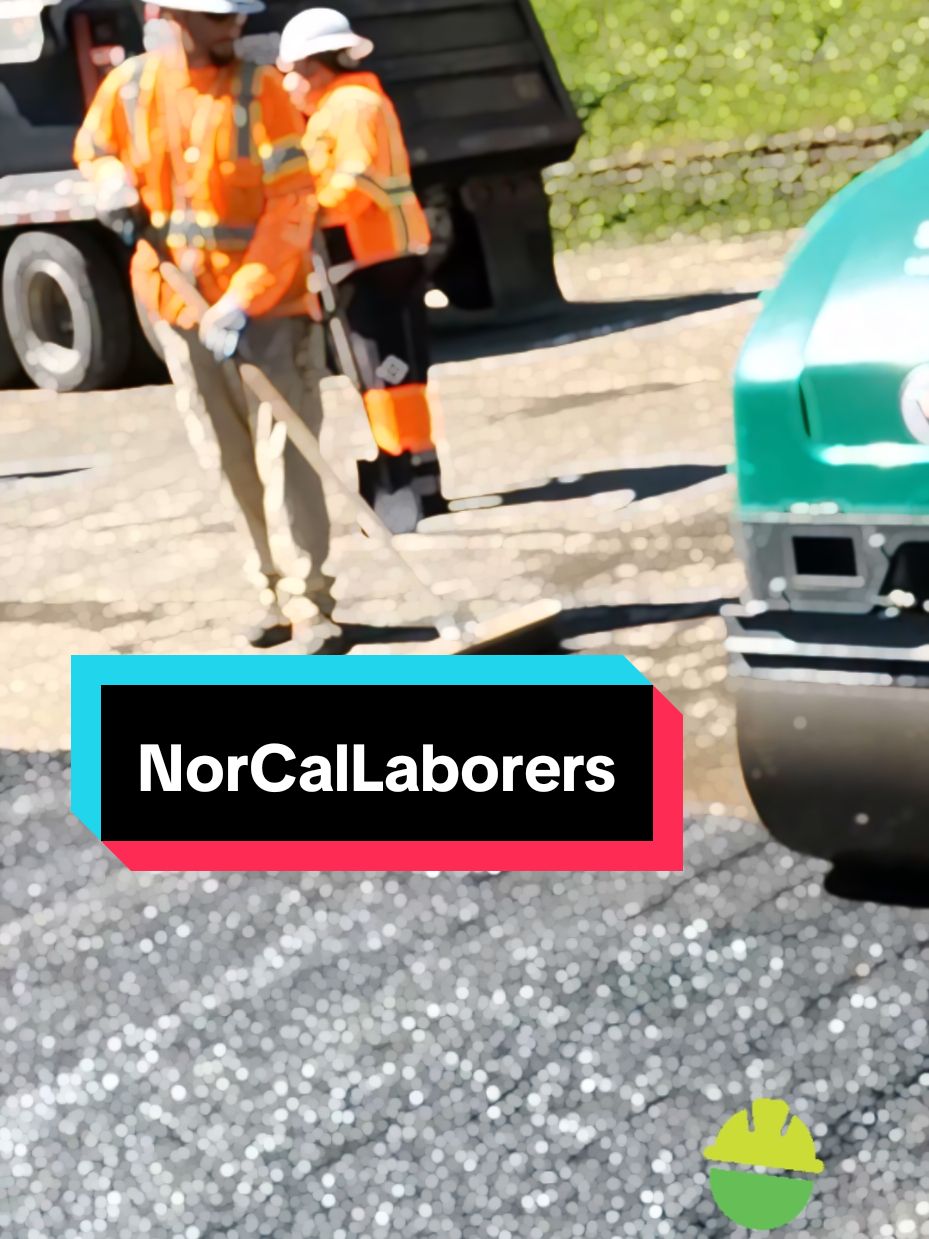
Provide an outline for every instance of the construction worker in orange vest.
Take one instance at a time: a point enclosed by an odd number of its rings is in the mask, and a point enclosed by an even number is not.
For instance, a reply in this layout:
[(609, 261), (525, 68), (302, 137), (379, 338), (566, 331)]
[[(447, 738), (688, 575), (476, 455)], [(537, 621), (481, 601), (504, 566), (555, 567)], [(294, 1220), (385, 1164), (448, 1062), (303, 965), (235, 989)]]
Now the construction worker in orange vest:
[[(287, 577), (290, 609), (303, 613), (299, 635), (306, 651), (342, 652), (343, 632), (333, 620), (333, 578), (323, 571), (329, 548), (329, 522), (320, 480), (275, 427), (269, 412), (245, 388), (237, 369), (240, 360), (257, 364), (317, 436), (321, 424), (320, 379), (326, 373), (325, 342), (318, 303), (308, 289), (314, 212), (312, 181), (301, 141), (304, 122), (290, 100), (278, 69), (241, 61), (235, 49), (247, 15), (263, 9), (262, 0), (174, 0), (160, 8), (159, 36), (152, 49), (119, 65), (104, 79), (75, 142), (75, 163), (97, 184), (100, 209), (110, 222), (135, 223), (137, 239), (130, 272), (137, 299), (154, 321), (191, 438), (206, 463), (217, 467), (230, 486), (257, 556), (263, 609), (246, 634), (253, 645), (266, 648), (294, 636), (292, 618), (285, 613), (282, 583)], [(201, 321), (162, 277), (160, 263), (169, 259), (194, 283), (210, 306)], [(291, 541), (293, 571), (280, 567), (271, 546), (277, 517), (282, 517)]]
[(413, 529), (421, 518), (446, 510), (426, 388), (429, 360), (424, 259), (431, 241), (427, 220), (412, 186), (410, 164), (397, 114), (376, 75), (358, 68), (374, 45), (354, 32), (345, 16), (329, 8), (312, 8), (295, 15), (283, 29), (278, 62), (296, 105), (309, 117), (304, 140), (320, 212), (318, 239), (351, 347), (355, 380), (360, 388), (378, 453), (375, 462), (359, 461), (360, 492), (396, 533)]

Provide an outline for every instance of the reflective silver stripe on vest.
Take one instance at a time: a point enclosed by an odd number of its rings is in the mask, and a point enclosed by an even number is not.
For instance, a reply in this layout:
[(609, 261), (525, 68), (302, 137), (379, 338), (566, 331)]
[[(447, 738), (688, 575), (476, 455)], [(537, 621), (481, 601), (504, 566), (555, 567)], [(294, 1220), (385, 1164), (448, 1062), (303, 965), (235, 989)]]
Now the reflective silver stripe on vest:
[(411, 233), (406, 213), (407, 208), (415, 207), (418, 201), (411, 184), (404, 179), (394, 178), (378, 179), (367, 174), (356, 176), (357, 183), (367, 190), (372, 200), (381, 207), (394, 228), (396, 241), (403, 251), (407, 250), (410, 244)]
[(386, 178), (377, 178), (369, 174), (356, 174), (355, 179), (359, 182), (363, 182), (375, 187), (384, 196), (400, 202), (415, 195), (411, 183), (407, 181), (392, 181)]
[(278, 175), (285, 166), (291, 162), (306, 161), (306, 156), (302, 147), (298, 144), (289, 144), (273, 149), (271, 153), (262, 159), (264, 173), (266, 177), (272, 178)]
[(159, 240), (173, 247), (216, 248), (228, 249), (237, 248), (246, 249), (255, 235), (252, 227), (201, 223), (192, 212), (174, 212), (168, 222), (154, 229)]
[(254, 156), (252, 114), (252, 106), (255, 101), (255, 90), (256, 78), (262, 67), (254, 62), (244, 62), (238, 80), (237, 96), (233, 111), (236, 134), (236, 154), (238, 159), (248, 159)]
[(131, 63), (132, 67), (130, 77), (120, 90), (120, 97), (122, 102), (134, 158), (141, 162), (142, 148), (143, 144), (139, 141), (138, 125), (140, 120), (139, 115), (139, 102), (142, 77), (150, 57), (146, 54), (132, 58)]

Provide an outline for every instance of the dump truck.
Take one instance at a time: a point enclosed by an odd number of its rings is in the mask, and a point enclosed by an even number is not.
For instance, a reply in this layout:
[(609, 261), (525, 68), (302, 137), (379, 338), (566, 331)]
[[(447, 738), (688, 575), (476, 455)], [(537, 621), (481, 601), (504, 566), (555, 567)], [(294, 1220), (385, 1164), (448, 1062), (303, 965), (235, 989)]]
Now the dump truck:
[(775, 837), (796, 850), (837, 862), (925, 863), (929, 858), (929, 690), (929, 134), (854, 180), (815, 216), (789, 260), (780, 283), (768, 293), (738, 360), (734, 391), (739, 535), (749, 583), (745, 597), (725, 610), (742, 770), (759, 815)]
[[(528, 0), (346, 0), (343, 7), (355, 26), (377, 45), (371, 63), (395, 99), (407, 136), (415, 182), (432, 224), (434, 243), (429, 262), (432, 285), (446, 297), (453, 320), (480, 323), (534, 313), (559, 301), (542, 168), (571, 156), (582, 129)], [(61, 391), (97, 389), (131, 381), (150, 365), (155, 340), (134, 307), (128, 281), (128, 250), (97, 218), (92, 193), (74, 168), (71, 153), (75, 133), (102, 77), (125, 58), (145, 50), (145, 11), (135, 0), (4, 0), (0, 8), (0, 256), (3, 302), (0, 317), (0, 386), (26, 375), (35, 385)], [(274, 58), (277, 33), (305, 2), (270, 0), (264, 13), (250, 19), (243, 39), (245, 56), (269, 64)]]

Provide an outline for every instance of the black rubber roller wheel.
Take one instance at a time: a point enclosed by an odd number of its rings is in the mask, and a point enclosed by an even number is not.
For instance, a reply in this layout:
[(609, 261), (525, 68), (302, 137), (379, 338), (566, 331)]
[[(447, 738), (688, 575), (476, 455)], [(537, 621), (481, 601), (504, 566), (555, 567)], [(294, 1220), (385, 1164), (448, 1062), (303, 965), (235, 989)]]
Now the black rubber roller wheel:
[(3, 301), (12, 346), (27, 375), (37, 386), (61, 392), (100, 389), (118, 384), (125, 374), (131, 351), (135, 312), (125, 279), (107, 249), (92, 236), (73, 231), (68, 233), (28, 231), (12, 240), (3, 268)]
[(738, 740), (743, 776), (760, 818), (775, 838), (794, 850), (841, 863), (872, 859), (893, 863), (929, 864), (929, 688), (894, 687), (876, 677), (872, 683), (840, 683), (810, 680), (794, 681), (736, 676), (732, 681), (736, 696)]

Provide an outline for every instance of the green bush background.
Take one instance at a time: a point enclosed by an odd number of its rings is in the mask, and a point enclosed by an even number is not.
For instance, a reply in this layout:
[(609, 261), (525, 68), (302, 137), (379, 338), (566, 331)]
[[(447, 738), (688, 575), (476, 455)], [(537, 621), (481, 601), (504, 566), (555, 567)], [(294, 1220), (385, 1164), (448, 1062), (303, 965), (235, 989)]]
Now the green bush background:
[[(630, 149), (756, 138), (835, 126), (846, 133), (862, 126), (929, 118), (929, 4), (912, 0), (699, 0), (535, 0), (535, 7), (565, 81), (584, 120), (586, 132), (575, 157), (579, 164), (610, 158)], [(746, 229), (798, 225), (852, 173), (837, 166), (779, 202), (776, 189), (758, 193), (733, 174), (703, 194), (694, 185), (677, 193), (631, 195), (597, 182), (556, 188), (555, 221), (564, 242), (578, 244), (621, 229), (636, 237), (712, 227)]]

